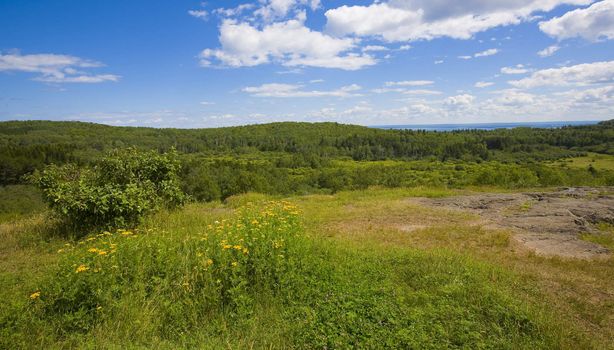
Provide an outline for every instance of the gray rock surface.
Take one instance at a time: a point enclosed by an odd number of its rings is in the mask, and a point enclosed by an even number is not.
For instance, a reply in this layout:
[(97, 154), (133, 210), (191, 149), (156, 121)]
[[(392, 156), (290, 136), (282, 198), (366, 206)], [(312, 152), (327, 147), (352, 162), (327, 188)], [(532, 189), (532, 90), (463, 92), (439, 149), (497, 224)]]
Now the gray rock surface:
[(516, 233), (513, 238), (515, 242), (533, 251), (538, 255), (588, 259), (610, 257), (609, 250), (597, 244), (579, 239), (580, 234), (600, 234), (594, 225), (601, 222), (614, 224), (614, 188), (581, 188), (563, 188), (553, 192), (535, 192), (504, 194), (500, 193), (489, 193), (433, 199), (422, 198), (416, 201), (423, 205), (468, 211), (479, 215), (489, 227), (511, 229)]

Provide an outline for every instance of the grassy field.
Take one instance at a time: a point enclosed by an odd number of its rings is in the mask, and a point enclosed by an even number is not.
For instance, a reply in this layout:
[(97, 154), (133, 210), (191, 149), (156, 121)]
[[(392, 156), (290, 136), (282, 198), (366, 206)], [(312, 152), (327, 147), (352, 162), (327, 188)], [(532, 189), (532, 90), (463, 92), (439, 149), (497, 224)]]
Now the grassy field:
[[(274, 348), (470, 348), (533, 349), (612, 348), (614, 340), (613, 260), (591, 262), (538, 257), (519, 250), (510, 243), (508, 232), (482, 228), (480, 217), (418, 206), (411, 197), (441, 197), (470, 191), (420, 188), (396, 189), (372, 189), (325, 195), (299, 196), (283, 199), (254, 194), (231, 197), (223, 204), (191, 204), (178, 211), (158, 213), (135, 230), (102, 234), (97, 231), (79, 240), (68, 238), (40, 213), (0, 224), (0, 329), (0, 348)], [(603, 227), (605, 238), (612, 227)]]
[(585, 169), (591, 166), (598, 170), (614, 170), (614, 156), (606, 154), (601, 154), (589, 152), (588, 155), (581, 157), (574, 157), (556, 161), (556, 162), (551, 163), (557, 165), (565, 165), (570, 168)]

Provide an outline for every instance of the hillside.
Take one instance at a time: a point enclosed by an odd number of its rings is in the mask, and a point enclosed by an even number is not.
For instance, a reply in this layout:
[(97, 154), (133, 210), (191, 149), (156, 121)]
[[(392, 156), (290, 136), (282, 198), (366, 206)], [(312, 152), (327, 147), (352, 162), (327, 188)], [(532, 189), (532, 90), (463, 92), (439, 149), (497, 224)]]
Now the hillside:
[(591, 126), (579, 126), (556, 129), (533, 129), (523, 128), (508, 130), (480, 131), (473, 130), (444, 133), (404, 130), (387, 130), (332, 123), (299, 123), (291, 122), (209, 129), (160, 129), (136, 127), (117, 127), (81, 122), (13, 121), (0, 123), (0, 184), (12, 184), (21, 182), (21, 177), (46, 164), (71, 162), (88, 163), (110, 149), (134, 146), (145, 149), (169, 150), (172, 146), (185, 155), (213, 156), (228, 155), (236, 156), (253, 155), (277, 156), (281, 154), (294, 155), (311, 164), (333, 159), (374, 160), (419, 160), (424, 159), (477, 161), (490, 160), (525, 162), (533, 160), (551, 160), (580, 155), (586, 151), (614, 154), (614, 123), (610, 121)]

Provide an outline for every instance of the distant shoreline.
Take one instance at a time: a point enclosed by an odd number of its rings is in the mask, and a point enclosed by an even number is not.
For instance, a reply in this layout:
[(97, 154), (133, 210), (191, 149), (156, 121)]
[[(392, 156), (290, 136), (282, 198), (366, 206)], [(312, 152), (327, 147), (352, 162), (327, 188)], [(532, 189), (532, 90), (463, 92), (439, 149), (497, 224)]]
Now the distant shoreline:
[(508, 129), (521, 127), (536, 128), (558, 128), (568, 126), (595, 125), (601, 121), (552, 121), (550, 122), (510, 122), (488, 123), (483, 123), (433, 124), (418, 124), (396, 125), (380, 125), (368, 126), (372, 128), (384, 129), (403, 130), (403, 129), (410, 130), (441, 131), (477, 130), (485, 130)]

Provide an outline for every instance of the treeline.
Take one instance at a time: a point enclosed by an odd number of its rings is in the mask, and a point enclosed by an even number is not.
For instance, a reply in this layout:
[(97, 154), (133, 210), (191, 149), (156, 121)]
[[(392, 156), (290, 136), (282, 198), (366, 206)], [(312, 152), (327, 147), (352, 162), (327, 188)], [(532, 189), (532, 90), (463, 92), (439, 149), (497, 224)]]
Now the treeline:
[(182, 175), (183, 189), (195, 199), (201, 201), (222, 200), (235, 194), (253, 192), (284, 194), (332, 193), (343, 190), (365, 189), (372, 186), (395, 188), (424, 186), (431, 187), (461, 188), (469, 186), (494, 186), (508, 188), (519, 188), (553, 186), (614, 186), (614, 172), (589, 168), (572, 168), (541, 163), (519, 164), (494, 161), (484, 162), (394, 161), (357, 162), (350, 160), (332, 162), (325, 166), (292, 168), (282, 167), (275, 161), (261, 159), (255, 160), (222, 158), (218, 159), (201, 160), (195, 159), (187, 162)]
[(261, 156), (278, 153), (293, 154), (314, 164), (324, 163), (332, 159), (345, 158), (361, 161), (386, 160), (418, 160), (423, 159), (477, 161), (494, 160), (510, 162), (559, 159), (579, 155), (586, 151), (614, 154), (614, 122), (610, 121), (588, 126), (576, 126), (557, 129), (542, 129), (522, 128), (488, 131), (472, 130), (448, 132), (434, 132), (403, 130), (387, 130), (332, 123), (297, 123), (291, 122), (209, 129), (166, 129), (119, 127), (77, 122), (23, 121), (0, 122), (0, 185), (19, 183), (22, 176), (46, 164), (71, 162), (86, 163), (98, 158), (105, 151), (133, 146), (143, 149), (167, 151), (174, 147), (180, 154), (196, 154), (208, 156), (257, 154)]

